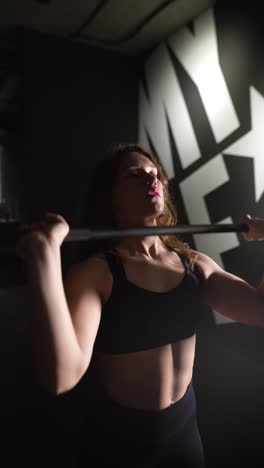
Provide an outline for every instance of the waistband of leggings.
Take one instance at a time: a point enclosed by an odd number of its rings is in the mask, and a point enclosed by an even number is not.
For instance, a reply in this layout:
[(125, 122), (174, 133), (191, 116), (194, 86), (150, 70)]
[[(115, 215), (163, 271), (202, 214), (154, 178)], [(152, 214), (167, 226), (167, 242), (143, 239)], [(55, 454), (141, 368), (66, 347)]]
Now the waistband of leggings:
[(102, 405), (99, 409), (100, 416), (96, 418), (99, 425), (104, 431), (121, 438), (132, 437), (135, 439), (154, 440), (166, 438), (181, 432), (191, 419), (195, 420), (196, 412), (196, 402), (192, 382), (188, 386), (184, 396), (179, 400), (164, 409), (158, 410), (147, 410), (128, 407), (113, 400), (108, 397), (105, 398)]

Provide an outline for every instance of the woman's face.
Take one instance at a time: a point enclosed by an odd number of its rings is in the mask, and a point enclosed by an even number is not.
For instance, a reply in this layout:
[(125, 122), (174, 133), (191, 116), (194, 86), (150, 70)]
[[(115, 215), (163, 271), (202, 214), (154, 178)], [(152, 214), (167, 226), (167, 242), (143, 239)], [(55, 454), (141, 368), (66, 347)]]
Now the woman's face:
[(132, 152), (122, 161), (117, 174), (113, 192), (113, 206), (116, 219), (118, 225), (132, 225), (155, 224), (155, 220), (163, 213), (164, 207), (164, 202), (163, 187), (161, 182), (158, 177), (158, 170), (154, 163), (144, 155), (136, 152)]

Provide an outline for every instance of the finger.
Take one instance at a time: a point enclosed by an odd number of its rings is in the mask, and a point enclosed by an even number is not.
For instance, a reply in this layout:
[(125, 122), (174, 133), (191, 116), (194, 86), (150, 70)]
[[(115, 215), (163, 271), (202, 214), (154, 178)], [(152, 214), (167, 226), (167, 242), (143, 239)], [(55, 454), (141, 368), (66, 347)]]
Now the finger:
[(45, 217), (50, 217), (56, 219), (63, 219), (63, 217), (58, 213), (46, 211), (45, 213)]
[(48, 223), (56, 223), (60, 222), (65, 224), (66, 222), (64, 218), (60, 214), (51, 212), (46, 212), (45, 214), (45, 218)]
[(253, 221), (253, 219), (251, 215), (249, 214), (245, 214), (245, 215), (241, 217), (241, 222), (244, 222), (248, 224), (252, 221)]

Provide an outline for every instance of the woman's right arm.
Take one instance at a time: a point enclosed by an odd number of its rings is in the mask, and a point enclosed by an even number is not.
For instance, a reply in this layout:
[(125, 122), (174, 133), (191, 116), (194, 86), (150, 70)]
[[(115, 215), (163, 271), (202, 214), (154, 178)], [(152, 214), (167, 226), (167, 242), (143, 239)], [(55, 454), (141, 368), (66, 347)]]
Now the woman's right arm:
[(101, 299), (99, 288), (100, 269), (94, 259), (72, 266), (67, 276), (64, 285), (62, 276), (60, 246), (64, 236), (58, 242), (58, 224), (62, 222), (61, 217), (58, 221), (53, 218), (53, 225), (51, 223), (40, 231), (31, 232), (22, 239), (22, 249), (26, 267), (31, 307), (30, 325), (33, 349), (33, 357), (38, 377), (41, 383), (51, 394), (60, 394), (73, 388), (79, 381), (88, 367), (91, 359), (94, 343), (101, 316)]

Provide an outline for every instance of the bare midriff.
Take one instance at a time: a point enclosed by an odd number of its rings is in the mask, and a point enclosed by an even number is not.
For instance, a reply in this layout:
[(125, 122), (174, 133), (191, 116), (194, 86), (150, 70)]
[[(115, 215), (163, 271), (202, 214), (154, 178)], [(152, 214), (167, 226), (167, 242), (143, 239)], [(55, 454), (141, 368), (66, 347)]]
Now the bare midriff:
[(157, 348), (132, 353), (122, 354), (100, 354), (100, 360), (104, 386), (106, 391), (110, 398), (124, 405), (140, 409), (153, 410), (158, 410), (166, 408), (183, 397), (192, 378), (193, 367), (195, 348), (195, 335), (191, 337), (178, 342)]
[[(99, 353), (100, 363), (105, 390), (111, 399), (129, 407), (150, 410), (158, 410), (166, 408), (183, 397), (192, 378), (196, 339), (195, 335), (160, 347), (134, 352), (115, 354)], [(123, 262), (127, 279), (140, 287), (161, 293), (179, 286), (186, 273), (185, 268), (175, 252), (171, 252), (166, 257), (157, 261), (146, 262), (135, 260)], [(103, 297), (106, 302), (110, 296), (113, 283), (112, 275), (110, 273), (106, 279)]]

